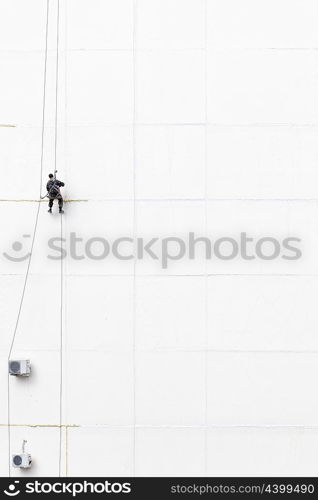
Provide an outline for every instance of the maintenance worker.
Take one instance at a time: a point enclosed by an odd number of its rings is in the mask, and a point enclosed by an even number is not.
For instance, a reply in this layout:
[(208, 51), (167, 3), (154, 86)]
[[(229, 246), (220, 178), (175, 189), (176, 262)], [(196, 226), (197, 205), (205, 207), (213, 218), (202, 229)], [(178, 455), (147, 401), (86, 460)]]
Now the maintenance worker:
[(63, 198), (60, 192), (60, 187), (64, 187), (64, 183), (56, 179), (56, 178), (53, 174), (49, 174), (49, 180), (46, 187), (48, 192), (47, 195), (49, 199), (49, 208), (48, 212), (52, 214), (52, 209), (54, 200), (57, 199), (59, 208), (59, 213), (64, 213), (63, 206)]

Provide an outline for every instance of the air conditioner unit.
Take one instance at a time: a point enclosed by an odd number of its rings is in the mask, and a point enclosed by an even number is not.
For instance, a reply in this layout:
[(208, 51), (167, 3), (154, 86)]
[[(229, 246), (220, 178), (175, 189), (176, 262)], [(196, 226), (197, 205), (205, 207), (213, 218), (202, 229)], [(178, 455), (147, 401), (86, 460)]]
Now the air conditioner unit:
[(10, 360), (9, 363), (9, 371), (10, 375), (26, 377), (30, 376), (31, 372), (31, 367), (30, 360)]
[(25, 452), (25, 446), (27, 442), (26, 440), (23, 440), (22, 447), (22, 453), (12, 455), (12, 466), (15, 468), (24, 468), (22, 469), (30, 468), (32, 464), (32, 459), (31, 455)]
[(30, 468), (32, 464), (32, 458), (30, 454), (26, 453), (19, 453), (21, 454), (16, 454), (12, 455), (12, 466), (16, 468)]

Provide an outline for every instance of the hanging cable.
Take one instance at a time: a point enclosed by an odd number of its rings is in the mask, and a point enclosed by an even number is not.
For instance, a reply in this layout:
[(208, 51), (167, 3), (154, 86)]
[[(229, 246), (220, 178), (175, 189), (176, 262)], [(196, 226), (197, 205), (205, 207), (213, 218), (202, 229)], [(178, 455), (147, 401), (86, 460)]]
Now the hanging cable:
[[(63, 280), (64, 282), (63, 273), (63, 259), (61, 257), (60, 272), (60, 376), (59, 399), (59, 454), (58, 458), (59, 468), (59, 477), (61, 477), (62, 457), (62, 408), (63, 386)], [(58, 92), (59, 70), (59, 46), (60, 14), (60, 0), (57, 0), (57, 26), (56, 49), (56, 70), (55, 93), (55, 132), (54, 155), (54, 170), (57, 171), (57, 155), (58, 133), (58, 99), (59, 95)], [(61, 254), (62, 256), (63, 218), (61, 213), (60, 226)]]
[[(49, 19), (49, 14), (50, 0), (47, 0), (46, 5), (45, 45), (44, 64), (43, 87), (42, 110), (41, 143), (40, 172), (39, 195), (40, 199), (42, 187), (43, 167), (44, 145), (45, 112), (46, 104), (47, 65), (48, 47)], [(30, 255), (25, 276), (20, 302), (17, 317), (13, 334), (8, 355), (8, 363), (10, 360), (13, 349), (21, 315), (30, 269), (32, 259), (35, 240), (39, 218), (40, 204), (40, 200), (39, 198), (36, 214), (31, 243)], [(7, 405), (8, 427), (8, 474), (11, 478), (11, 423), (10, 400), (10, 376), (8, 372), (7, 387)]]
[[(64, 281), (63, 272), (63, 260), (61, 256), (61, 277), (60, 284), (61, 288), (60, 289), (60, 377), (59, 400), (59, 417), (60, 415), (59, 426), (59, 477), (61, 477), (62, 452), (62, 415), (63, 381), (63, 285)], [(61, 251), (62, 249), (63, 222), (63, 217), (61, 213)]]

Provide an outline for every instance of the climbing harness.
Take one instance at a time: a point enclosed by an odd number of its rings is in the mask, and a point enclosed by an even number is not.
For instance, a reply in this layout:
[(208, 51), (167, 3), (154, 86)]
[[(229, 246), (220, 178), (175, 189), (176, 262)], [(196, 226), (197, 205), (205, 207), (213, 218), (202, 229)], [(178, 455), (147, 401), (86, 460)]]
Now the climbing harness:
[(50, 189), (45, 195), (40, 197), (41, 200), (45, 198), (49, 198), (50, 193), (54, 190), (56, 189), (55, 183), (56, 179), (56, 175), (57, 171), (56, 169), (54, 172), (53, 182), (54, 180), (54, 182)]

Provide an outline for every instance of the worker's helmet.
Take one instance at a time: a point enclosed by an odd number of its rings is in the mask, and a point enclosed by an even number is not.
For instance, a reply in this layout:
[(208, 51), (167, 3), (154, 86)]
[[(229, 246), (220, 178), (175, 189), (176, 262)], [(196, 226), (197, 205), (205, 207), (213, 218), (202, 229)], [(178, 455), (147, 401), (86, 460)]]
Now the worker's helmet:
[(48, 177), (51, 178), (55, 177), (53, 175), (53, 174), (50, 173)]

